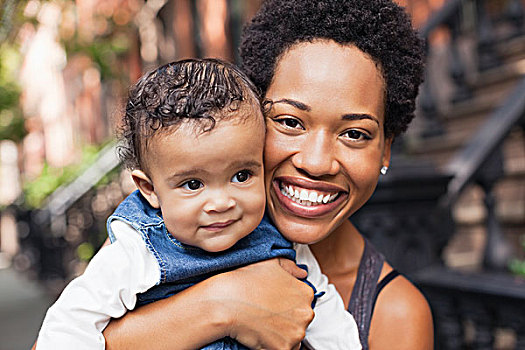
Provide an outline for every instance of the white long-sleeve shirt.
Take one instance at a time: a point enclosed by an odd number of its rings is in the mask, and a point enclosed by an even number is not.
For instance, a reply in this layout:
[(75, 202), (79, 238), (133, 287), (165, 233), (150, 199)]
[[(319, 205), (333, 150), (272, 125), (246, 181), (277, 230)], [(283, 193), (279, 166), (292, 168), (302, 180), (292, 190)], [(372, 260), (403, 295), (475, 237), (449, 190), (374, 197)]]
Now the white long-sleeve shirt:
[(323, 274), (317, 261), (307, 245), (299, 244), (295, 244), (294, 247), (297, 253), (296, 258), (297, 263), (307, 265), (308, 269), (308, 280), (316, 287), (317, 291), (325, 291), (325, 294), (317, 300), (314, 310), (315, 315), (313, 320), (307, 328), (305, 338), (303, 342), (313, 349), (361, 349), (358, 330), (356, 323), (352, 315), (346, 311), (343, 301), (333, 284), (329, 284), (327, 276)]
[[(82, 275), (72, 281), (64, 290), (54, 305), (48, 310), (38, 337), (37, 350), (88, 349), (105, 349), (105, 341), (102, 332), (112, 318), (118, 318), (135, 307), (137, 294), (144, 292), (156, 285), (160, 277), (160, 269), (156, 259), (147, 248), (139, 233), (125, 222), (116, 220), (111, 223), (112, 230), (116, 237), (116, 242), (103, 248), (95, 255)], [(332, 284), (328, 284), (328, 278), (321, 273), (319, 265), (307, 245), (296, 245), (297, 263), (308, 265), (308, 280), (316, 287), (317, 291), (325, 291), (325, 295), (318, 299), (314, 310), (315, 316), (307, 330), (304, 342), (312, 349), (361, 349), (357, 327), (354, 319), (345, 309), (341, 298)]]

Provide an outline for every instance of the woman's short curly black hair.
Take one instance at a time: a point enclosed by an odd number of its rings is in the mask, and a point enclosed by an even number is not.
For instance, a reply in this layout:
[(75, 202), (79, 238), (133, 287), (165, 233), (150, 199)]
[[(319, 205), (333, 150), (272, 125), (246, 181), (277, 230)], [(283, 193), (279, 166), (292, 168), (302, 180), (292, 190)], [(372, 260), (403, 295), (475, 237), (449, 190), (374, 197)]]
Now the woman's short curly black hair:
[(143, 157), (147, 144), (148, 138), (159, 132), (172, 130), (183, 122), (189, 122), (196, 123), (204, 133), (214, 128), (216, 121), (233, 117), (238, 118), (247, 118), (254, 115), (255, 110), (262, 118), (259, 93), (254, 85), (242, 71), (232, 64), (215, 59), (187, 59), (164, 65), (142, 76), (137, 83), (130, 88), (126, 108), (118, 134), (120, 141), (118, 153), (125, 166), (131, 169), (143, 169), (145, 165)]
[(419, 86), (423, 79), (424, 65), (424, 49), (423, 42), (412, 27), (410, 19), (402, 7), (389, 0), (266, 0), (251, 21), (244, 27), (240, 53), (242, 61), (241, 68), (261, 91), (264, 96), (272, 81), (278, 59), (295, 44), (303, 42), (311, 42), (318, 39), (332, 40), (340, 44), (352, 44), (367, 54), (375, 61), (382, 73), (386, 84), (384, 133), (387, 137), (396, 136), (405, 131), (414, 116), (416, 98)]

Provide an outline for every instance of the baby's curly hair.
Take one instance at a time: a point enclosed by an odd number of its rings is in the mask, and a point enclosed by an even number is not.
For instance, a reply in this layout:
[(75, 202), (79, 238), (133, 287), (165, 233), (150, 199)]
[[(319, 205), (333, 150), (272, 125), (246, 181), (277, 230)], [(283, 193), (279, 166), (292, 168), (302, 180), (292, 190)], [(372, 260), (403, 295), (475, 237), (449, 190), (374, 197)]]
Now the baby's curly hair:
[(148, 138), (159, 132), (167, 132), (172, 131), (183, 122), (191, 122), (199, 126), (202, 132), (207, 132), (213, 129), (217, 121), (233, 117), (240, 118), (247, 118), (254, 113), (250, 112), (261, 110), (258, 90), (249, 79), (240, 69), (229, 63), (214, 59), (187, 59), (164, 65), (142, 76), (137, 83), (130, 88), (124, 116), (118, 132), (119, 141), (118, 154), (124, 165), (131, 169), (141, 169), (145, 167), (143, 155), (147, 147)]
[(414, 116), (415, 102), (419, 86), (423, 80), (424, 64), (424, 44), (412, 27), (410, 19), (402, 8), (390, 0), (266, 0), (258, 12), (244, 28), (240, 54), (242, 60), (241, 67), (264, 95), (272, 81), (278, 60), (283, 54), (295, 44), (303, 42), (310, 42), (320, 39), (332, 40), (340, 44), (352, 44), (367, 54), (375, 61), (383, 75), (386, 85), (385, 125), (384, 130), (386, 137), (396, 136), (405, 131)]

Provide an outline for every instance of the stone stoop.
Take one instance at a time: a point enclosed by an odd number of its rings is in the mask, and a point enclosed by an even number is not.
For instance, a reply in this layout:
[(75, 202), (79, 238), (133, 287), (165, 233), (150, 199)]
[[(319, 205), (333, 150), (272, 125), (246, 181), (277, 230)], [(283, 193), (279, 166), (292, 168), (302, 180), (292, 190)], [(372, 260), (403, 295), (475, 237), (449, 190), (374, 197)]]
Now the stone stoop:
[[(468, 76), (469, 85), (473, 96), (467, 100), (455, 103), (441, 103), (439, 107), (439, 118), (444, 130), (443, 134), (426, 138), (422, 138), (409, 134), (405, 143), (405, 151), (416, 158), (433, 161), (439, 169), (443, 170), (452, 158), (475, 133), (491, 114), (493, 110), (499, 106), (516, 84), (525, 74), (525, 37), (519, 37), (499, 44), (497, 48), (503, 61), (501, 66)], [(502, 230), (514, 249), (517, 257), (525, 256), (520, 243), (525, 237), (525, 129), (516, 127), (503, 143), (504, 168), (505, 174), (496, 185), (495, 192), (497, 204), (496, 209)], [(478, 269), (481, 265), (485, 243), (485, 223), (486, 217), (483, 191), (475, 184), (471, 184), (465, 190), (452, 209), (453, 216), (456, 226), (456, 232), (444, 252), (443, 256), (447, 265), (461, 268)], [(444, 69), (439, 63), (431, 62), (430, 69)], [(443, 90), (451, 90), (450, 82), (443, 82)]]

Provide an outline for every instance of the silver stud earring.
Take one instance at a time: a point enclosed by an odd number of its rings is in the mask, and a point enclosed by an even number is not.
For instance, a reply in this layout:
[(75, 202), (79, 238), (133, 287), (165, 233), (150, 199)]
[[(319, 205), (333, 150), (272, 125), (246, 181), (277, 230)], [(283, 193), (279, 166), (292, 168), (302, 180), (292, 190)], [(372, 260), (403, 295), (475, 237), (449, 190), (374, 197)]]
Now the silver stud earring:
[(386, 175), (388, 170), (388, 167), (387, 166), (383, 166), (380, 171), (382, 175)]

